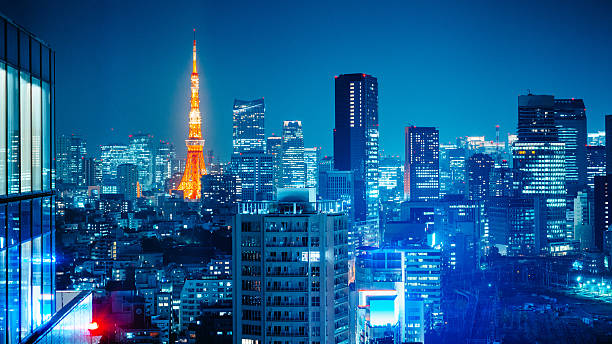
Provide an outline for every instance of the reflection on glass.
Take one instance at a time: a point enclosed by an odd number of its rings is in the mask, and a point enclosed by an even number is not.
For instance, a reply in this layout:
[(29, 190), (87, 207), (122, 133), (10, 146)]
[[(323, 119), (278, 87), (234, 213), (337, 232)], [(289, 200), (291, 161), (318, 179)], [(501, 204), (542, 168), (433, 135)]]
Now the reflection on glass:
[(49, 84), (46, 82), (42, 82), (42, 102), (41, 106), (42, 110), (42, 150), (42, 187), (44, 191), (51, 187), (50, 178), (51, 180), (51, 139), (50, 130), (51, 126), (50, 115), (50, 95)]
[(21, 291), (21, 319), (20, 323), (21, 327), (21, 338), (25, 338), (31, 331), (31, 317), (32, 315), (31, 310), (32, 306), (31, 293), (31, 287), (32, 283), (31, 276), (31, 241), (26, 241), (21, 244), (21, 285), (20, 283)]
[[(7, 324), (6, 319), (7, 305), (6, 290), (7, 292), (6, 273), (0, 273), (0, 335), (0, 344), (5, 344), (6, 342), (4, 334), (7, 332)], [(2, 249), (0, 252), (0, 271), (5, 272), (7, 267), (6, 262), (7, 249)]]
[[(7, 191), (6, 178), (6, 155), (7, 151), (6, 146), (6, 130), (7, 126), (6, 119), (6, 106), (2, 105), (4, 106), (0, 106), (0, 195), (6, 195)], [(0, 62), (0, 103), (5, 105), (6, 97), (6, 68), (4, 64)]]
[(41, 88), (40, 81), (33, 78), (32, 81), (32, 190), (36, 191), (40, 191), (42, 187), (41, 182), (42, 175), (41, 166), (41, 129), (42, 121), (41, 114), (42, 110), (41, 105)]
[(19, 88), (18, 72), (14, 68), (7, 66), (7, 96), (7, 108), (8, 112), (7, 117), (8, 141), (7, 167), (8, 169), (8, 192), (11, 194), (19, 193), (20, 189), (19, 180), (19, 120)]
[(41, 244), (42, 238), (39, 236), (32, 240), (32, 310), (33, 328), (36, 328), (42, 324), (42, 249)]
[(20, 265), (19, 252), (19, 246), (15, 246), (9, 247), (8, 252), (8, 327), (9, 343), (18, 343), (20, 336), (19, 311), (20, 313), (19, 294), (19, 281), (20, 277), (19, 270)]
[(51, 237), (49, 233), (47, 233), (42, 236), (42, 285), (43, 303), (42, 310), (43, 316), (43, 321), (47, 320), (51, 317), (53, 310), (53, 303), (54, 301), (52, 293), (52, 280), (53, 278), (51, 266), (52, 262), (51, 257)]
[(31, 147), (31, 89), (30, 78), (28, 74), (22, 71), (20, 81), (20, 120), (21, 164), (21, 192), (28, 192), (32, 190), (31, 177), (32, 172), (31, 167), (32, 162), (31, 157), (32, 152)]

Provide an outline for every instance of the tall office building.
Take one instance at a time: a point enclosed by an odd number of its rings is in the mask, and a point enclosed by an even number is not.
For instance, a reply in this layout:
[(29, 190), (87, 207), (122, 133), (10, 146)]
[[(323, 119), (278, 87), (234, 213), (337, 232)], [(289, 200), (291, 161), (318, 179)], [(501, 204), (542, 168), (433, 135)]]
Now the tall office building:
[(145, 190), (149, 190), (153, 188), (155, 179), (154, 178), (154, 162), (156, 143), (155, 143), (152, 135), (139, 133), (137, 134), (129, 135), (129, 145), (128, 147), (129, 153), (132, 157), (132, 161), (138, 167), (138, 176), (141, 187)]
[(353, 171), (355, 192), (354, 213), (355, 221), (363, 221), (378, 218), (379, 197), (378, 188), (378, 161), (379, 157), (378, 146), (379, 137), (378, 124), (378, 83), (375, 77), (365, 74), (344, 74), (335, 77), (335, 126), (333, 134), (334, 144), (334, 168), (343, 171)]
[(471, 156), (467, 161), (467, 168), (466, 172), (467, 176), (468, 196), (469, 200), (484, 200), (490, 193), (490, 177), (495, 164), (493, 158), (486, 154), (478, 153)]
[(306, 170), (303, 135), (301, 121), (284, 121), (283, 126), (283, 139), (281, 148), (282, 174), (281, 182), (282, 187), (289, 188), (304, 188), (306, 184)]
[[(55, 125), (55, 53), (44, 42), (0, 15), (0, 269), (0, 343), (24, 343), (28, 337), (34, 342), (41, 338), (32, 334), (46, 322), (52, 332), (57, 323), (48, 323), (55, 311), (55, 216), (56, 210), (55, 189), (55, 141), (53, 133)], [(66, 313), (66, 319), (74, 320), (72, 333), (54, 333), (59, 340), (78, 342), (77, 336), (87, 332), (85, 325), (91, 321), (91, 303), (89, 303), (89, 314), (83, 313), (79, 319), (72, 319), (72, 313)]]
[(281, 187), (282, 171), (282, 137), (278, 136), (271, 136), (267, 138), (266, 149), (266, 153), (273, 156), (274, 163), (275, 169), (274, 167), (273, 182), (274, 189)]
[(587, 184), (591, 190), (594, 190), (594, 178), (597, 176), (606, 176), (606, 146), (596, 146), (588, 145), (586, 148), (586, 160), (587, 180)]
[(104, 185), (110, 185), (117, 179), (117, 167), (121, 164), (133, 164), (134, 160), (128, 149), (128, 146), (124, 144), (107, 144), (101, 146), (101, 158), (102, 180)]
[(518, 96), (518, 141), (541, 142), (558, 142), (558, 131), (555, 125), (555, 105), (554, 96), (544, 95), (537, 95), (529, 94)]
[(99, 161), (94, 158), (86, 158), (82, 160), (82, 165), (84, 177), (84, 186), (99, 186), (101, 183), (101, 179), (100, 166)]
[[(559, 129), (555, 123), (555, 114), (557, 107), (553, 96), (529, 94), (518, 96), (518, 141), (513, 144), (513, 159), (514, 177), (517, 182), (519, 195), (527, 197), (539, 197), (545, 200), (546, 207), (545, 218), (545, 228), (548, 245), (541, 245), (542, 249), (546, 248), (552, 254), (558, 254), (554, 250), (554, 246), (572, 236), (572, 224), (566, 220), (566, 210), (573, 211), (573, 201), (566, 199), (567, 192), (566, 173), (566, 147), (559, 137)], [(572, 105), (567, 105), (560, 115), (567, 122), (571, 122), (571, 116), (574, 116), (570, 110)], [(570, 127), (577, 127), (566, 123), (567, 128), (562, 128), (565, 141), (570, 139)]]
[(403, 171), (403, 164), (401, 160), (398, 156), (388, 156), (381, 159), (379, 165), (379, 180), (380, 198), (382, 203), (388, 202), (389, 203), (396, 203), (399, 207), (399, 203), (403, 200), (403, 195), (404, 189), (403, 184), (404, 180)]
[(439, 131), (433, 127), (420, 127), (413, 126), (405, 128), (405, 158), (406, 156), (404, 171), (404, 196), (407, 200), (414, 201), (431, 201), (439, 199)]
[(176, 157), (176, 152), (173, 144), (160, 140), (156, 144), (154, 156), (153, 175), (153, 186), (158, 190), (163, 190), (165, 186), (165, 182), (172, 177), (172, 162)]
[(79, 136), (75, 135), (66, 135), (62, 134), (57, 139), (56, 159), (57, 173), (57, 179), (65, 183), (72, 184), (80, 186), (84, 186), (84, 179), (82, 161), (87, 155), (85, 140)]
[(555, 142), (523, 142), (519, 141), (514, 144), (513, 158), (514, 176), (518, 189), (519, 195), (527, 197), (540, 197), (546, 200), (546, 235), (549, 242), (558, 242), (566, 239), (566, 231), (565, 210), (566, 206), (565, 167), (565, 152), (563, 143)]
[(241, 187), (241, 193), (239, 197), (242, 201), (253, 201), (272, 200), (275, 194), (274, 185), (274, 156), (266, 153), (247, 152), (245, 153), (232, 155), (231, 160), (231, 171), (239, 180)]
[(541, 197), (523, 197), (499, 196), (497, 197), (491, 197), (487, 204), (487, 213), (489, 220), (489, 230), (487, 238), (487, 244), (492, 247), (497, 247), (500, 252), (512, 256), (538, 255), (546, 246), (547, 241), (546, 236), (546, 205)]
[(569, 194), (574, 196), (578, 190), (583, 188), (587, 183), (586, 155), (587, 137), (587, 124), (586, 109), (582, 99), (575, 99), (554, 99), (555, 111), (554, 121), (557, 129), (559, 142), (563, 142), (565, 146), (566, 182)]
[(447, 194), (464, 194), (466, 187), (465, 175), (466, 153), (466, 149), (458, 147), (453, 144), (440, 144), (439, 153), (440, 177), (440, 197), (441, 197)]
[(118, 193), (123, 194), (126, 200), (135, 200), (137, 196), (137, 191), (139, 180), (139, 170), (137, 165), (131, 164), (122, 164), (118, 166), (117, 171)]
[(318, 184), (319, 174), (319, 167), (320, 155), (321, 151), (320, 147), (314, 147), (310, 148), (304, 148), (304, 154), (306, 173), (306, 188), (317, 188)]
[[(605, 146), (606, 172), (605, 176), (594, 176), (594, 234), (593, 243), (597, 251), (606, 251), (606, 244), (604, 241), (606, 234), (610, 231), (609, 227), (612, 220), (609, 215), (612, 211), (610, 205), (612, 205), (612, 140), (606, 138)], [(612, 115), (605, 115), (605, 137), (612, 137)], [(611, 252), (605, 252), (609, 254)]]
[(235, 344), (252, 343), (268, 344), (281, 343), (333, 343), (344, 344), (349, 343), (349, 304), (347, 228), (347, 218), (337, 201), (311, 201), (308, 190), (295, 190), (289, 195), (279, 195), (279, 202), (239, 202), (234, 221), (232, 242), (233, 246), (233, 335)]
[(263, 98), (249, 101), (235, 99), (233, 109), (233, 153), (236, 154), (248, 152), (265, 152), (266, 148), (266, 143), (264, 130), (265, 128), (264, 123), (265, 107)]

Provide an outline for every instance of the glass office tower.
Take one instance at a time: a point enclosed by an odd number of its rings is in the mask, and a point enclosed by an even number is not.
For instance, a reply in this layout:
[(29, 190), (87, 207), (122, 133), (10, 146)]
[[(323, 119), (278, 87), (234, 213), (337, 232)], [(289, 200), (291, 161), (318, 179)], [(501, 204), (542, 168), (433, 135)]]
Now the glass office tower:
[(355, 221), (363, 221), (373, 219), (378, 219), (379, 200), (378, 177), (379, 154), (378, 149), (378, 83), (375, 77), (365, 74), (345, 74), (335, 77), (335, 127), (333, 132), (334, 146), (334, 168), (341, 171), (353, 171), (355, 200), (353, 207), (355, 212)]
[(236, 154), (253, 151), (258, 152), (265, 152), (266, 144), (264, 120), (265, 111), (264, 98), (248, 101), (235, 99), (233, 109), (233, 153)]
[(404, 172), (404, 196), (407, 200), (414, 201), (431, 201), (439, 199), (439, 131), (433, 127), (420, 127), (412, 126), (405, 128), (405, 154), (406, 158)]
[(54, 313), (54, 215), (55, 201), (53, 193), (54, 183), (53, 139), (54, 125), (54, 52), (45, 43), (6, 19), (0, 17), (0, 261), (0, 344), (21, 342)]
[(282, 151), (281, 157), (282, 171), (282, 177), (281, 181), (282, 187), (289, 188), (304, 188), (306, 185), (306, 165), (304, 155), (304, 147), (302, 126), (301, 121), (284, 121), (283, 126), (283, 137), (281, 149)]

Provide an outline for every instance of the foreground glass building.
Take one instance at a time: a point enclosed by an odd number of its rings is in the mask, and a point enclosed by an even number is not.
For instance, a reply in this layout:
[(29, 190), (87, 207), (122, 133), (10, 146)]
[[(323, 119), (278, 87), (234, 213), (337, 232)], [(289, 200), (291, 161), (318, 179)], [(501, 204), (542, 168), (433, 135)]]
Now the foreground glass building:
[(20, 343), (54, 313), (54, 212), (53, 177), (54, 79), (54, 52), (43, 42), (5, 18), (0, 17), (0, 343)]

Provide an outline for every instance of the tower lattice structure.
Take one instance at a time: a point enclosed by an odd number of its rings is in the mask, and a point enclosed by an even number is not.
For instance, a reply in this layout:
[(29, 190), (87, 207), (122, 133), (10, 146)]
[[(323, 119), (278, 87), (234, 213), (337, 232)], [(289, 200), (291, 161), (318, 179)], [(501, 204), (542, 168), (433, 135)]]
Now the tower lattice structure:
[(177, 189), (183, 191), (184, 199), (197, 200), (201, 198), (201, 176), (206, 174), (206, 169), (203, 152), (204, 140), (202, 136), (201, 123), (201, 116), (199, 108), (199, 78), (196, 65), (196, 49), (195, 30), (194, 30), (193, 53), (193, 71), (191, 75), (191, 91), (189, 121), (189, 135), (186, 141), (187, 151), (186, 166), (180, 183)]

